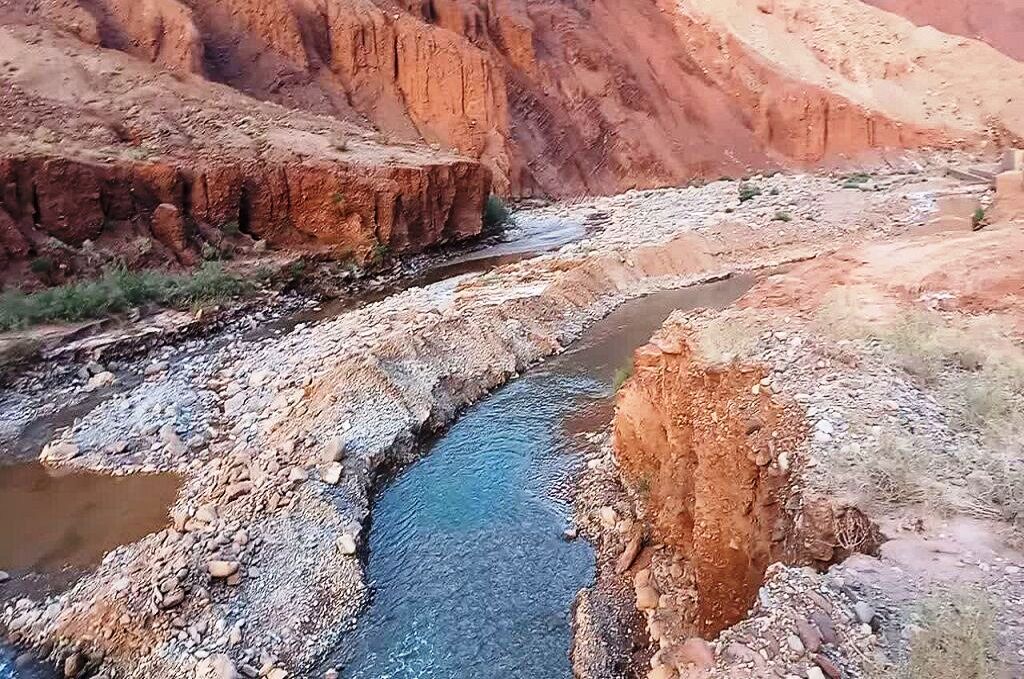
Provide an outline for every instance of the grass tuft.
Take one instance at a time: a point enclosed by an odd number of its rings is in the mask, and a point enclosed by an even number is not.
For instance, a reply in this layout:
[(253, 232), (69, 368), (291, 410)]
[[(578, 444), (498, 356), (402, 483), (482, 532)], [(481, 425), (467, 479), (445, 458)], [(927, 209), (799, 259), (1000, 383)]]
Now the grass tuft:
[(739, 199), (742, 204), (762, 194), (761, 188), (755, 184), (744, 182), (739, 184), (738, 189)]
[(983, 592), (964, 589), (926, 600), (921, 607), (921, 627), (911, 638), (906, 671), (902, 674), (909, 679), (988, 679), (997, 675), (994, 658), (996, 638), (993, 604)]
[(482, 219), (484, 234), (494, 233), (500, 231), (504, 228), (514, 223), (514, 219), (505, 202), (498, 196), (492, 194), (488, 198), (485, 204)]
[(19, 291), (9, 291), (0, 295), (0, 330), (21, 328), (41, 323), (60, 321), (81, 321), (123, 311), (146, 304), (154, 304), (183, 308), (197, 304), (221, 301), (248, 292), (252, 285), (215, 262), (206, 262), (196, 271), (186, 274), (172, 274), (156, 271), (132, 271), (119, 267), (109, 269), (98, 279), (73, 283), (27, 294)]
[(628, 365), (617, 369), (612, 381), (613, 390), (617, 392), (633, 374), (633, 364)]

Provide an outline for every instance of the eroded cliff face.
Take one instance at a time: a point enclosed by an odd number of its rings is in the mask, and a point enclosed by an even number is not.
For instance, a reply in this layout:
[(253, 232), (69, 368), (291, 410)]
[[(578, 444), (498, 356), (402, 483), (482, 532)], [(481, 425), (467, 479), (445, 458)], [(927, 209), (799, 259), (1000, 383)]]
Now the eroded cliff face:
[(3, 75), (6, 85), (0, 96), (6, 114), (0, 128), (6, 144), (0, 157), (0, 255), (5, 281), (34, 281), (27, 262), (43, 255), (59, 265), (60, 278), (89, 272), (116, 258), (131, 264), (196, 263), (205, 246), (235, 232), (279, 246), (323, 250), (363, 260), (382, 247), (399, 254), (475, 235), (480, 231), (483, 204), (491, 190), (491, 172), (477, 160), (427, 148), (386, 143), (374, 131), (334, 119), (259, 102), (197, 77), (173, 73), (118, 52), (96, 53), (74, 38), (32, 25), (13, 23), (0, 29), (0, 55), (18, 59)]
[[(874, 92), (879, 86), (841, 88), (842, 69), (876, 56), (851, 54), (835, 76), (814, 78), (776, 55), (796, 47), (817, 50), (803, 31), (775, 32), (770, 22), (756, 41), (738, 25), (760, 25), (761, 17), (776, 13), (793, 29), (792, 16), (818, 18), (776, 2), (743, 2), (728, 10), (702, 0), (660, 0), (656, 3), (602, 0), (587, 4), (520, 0), (271, 0), (149, 0), (126, 9), (120, 0), (84, 0), (98, 20), (103, 43), (175, 70), (205, 76), (260, 99), (349, 120), (367, 120), (391, 139), (443, 146), (482, 160), (494, 172), (499, 192), (564, 196), (679, 184), (692, 178), (742, 173), (752, 167), (814, 164), (882, 149), (943, 145), (965, 136), (965, 130), (893, 110)], [(914, 98), (927, 90), (902, 84)], [(864, 5), (863, 14), (885, 15)], [(904, 68), (894, 61), (894, 77)]]
[[(1007, 96), (1001, 83), (1024, 79), (1024, 64), (980, 42), (927, 30), (856, 0), (741, 0), (731, 3), (691, 0), (561, 2), (552, 0), (144, 0), (5, 0), (0, 3), (0, 97), (7, 115), (0, 123), (8, 169), (5, 213), (4, 255), (9, 261), (38, 252), (39, 234), (76, 244), (99, 233), (147, 234), (156, 204), (176, 206), (184, 225), (159, 232), (193, 232), (222, 218), (276, 244), (331, 245), (359, 252), (379, 243), (401, 252), (477, 231), (478, 208), (490, 186), (502, 194), (568, 196), (664, 186), (769, 167), (815, 166), (886, 149), (1024, 139), (1024, 98)], [(202, 185), (212, 185), (216, 209), (205, 208)], [(54, 171), (81, 178), (81, 182), (52, 181)], [(191, 239), (173, 236), (177, 248)]]
[[(692, 330), (681, 318), (674, 317), (635, 356), (634, 373), (617, 395), (614, 429), (615, 450), (625, 482), (637, 493), (652, 537), (683, 556), (687, 567), (678, 573), (673, 586), (689, 593), (673, 600), (682, 608), (672, 612), (673, 624), (682, 628), (682, 634), (711, 638), (742, 619), (754, 601), (768, 565), (777, 561), (807, 565), (828, 565), (846, 554), (835, 534), (852, 521), (869, 532), (866, 520), (853, 509), (832, 506), (826, 499), (803, 494), (797, 481), (807, 430), (800, 408), (771, 393), (766, 366), (710, 361), (695, 346)], [(871, 549), (875, 545), (874, 536), (868, 536), (858, 548)]]

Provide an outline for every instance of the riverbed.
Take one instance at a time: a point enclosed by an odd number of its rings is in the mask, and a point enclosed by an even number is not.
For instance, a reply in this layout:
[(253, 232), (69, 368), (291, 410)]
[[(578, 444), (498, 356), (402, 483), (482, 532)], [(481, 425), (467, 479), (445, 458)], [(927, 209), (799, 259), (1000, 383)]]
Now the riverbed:
[(632, 353), (674, 309), (726, 306), (752, 285), (749, 276), (657, 294), (627, 302), (587, 333), (569, 352), (547, 362), (477, 403), (426, 451), (426, 455), (387, 484), (375, 502), (369, 540), (368, 576), (373, 595), (372, 604), (332, 661), (342, 667), (343, 678), (442, 679), (473, 676), (536, 677), (570, 677), (570, 608), (577, 592), (594, 578), (594, 554), (587, 542), (564, 539), (571, 522), (571, 498), (582, 460), (578, 427), (565, 425), (567, 420), (606, 426), (615, 372), (630, 364)]

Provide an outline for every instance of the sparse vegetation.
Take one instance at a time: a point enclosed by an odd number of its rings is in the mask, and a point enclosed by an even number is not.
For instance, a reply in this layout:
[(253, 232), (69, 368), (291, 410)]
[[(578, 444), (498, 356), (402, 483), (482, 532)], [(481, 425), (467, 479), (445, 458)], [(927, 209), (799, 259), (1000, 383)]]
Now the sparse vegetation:
[(238, 221), (229, 221), (221, 226), (221, 230), (225, 235), (232, 236), (238, 236), (241, 232), (240, 227)]
[(792, 221), (792, 217), (791, 214), (785, 211), (777, 211), (774, 215), (773, 220), (777, 221), (788, 222)]
[(40, 256), (32, 259), (29, 264), (30, 271), (37, 276), (42, 277), (46, 277), (52, 274), (56, 268), (53, 261), (49, 258), (44, 256)]
[(739, 318), (730, 318), (723, 315), (711, 320), (695, 333), (696, 348), (705, 360), (713, 364), (722, 364), (745, 358), (752, 353), (758, 338), (757, 332), (753, 329), (749, 323)]
[(296, 279), (300, 278), (305, 275), (307, 268), (307, 264), (304, 260), (300, 259), (293, 262), (289, 265), (289, 274), (291, 278)]
[(872, 179), (869, 174), (860, 172), (862, 173), (854, 173), (843, 177), (842, 188), (847, 189), (860, 189), (862, 185), (867, 183)]
[(863, 339), (878, 343), (896, 365), (929, 385), (955, 439), (940, 446), (933, 440), (902, 429), (891, 428), (872, 434), (875, 444), (842, 452), (833, 480), (837, 492), (854, 488), (864, 500), (894, 507), (922, 503), (936, 510), (1004, 521), (1013, 532), (1024, 530), (1024, 351), (988, 319), (954, 327), (938, 312), (915, 312), (887, 325), (867, 324), (861, 308), (848, 289), (828, 305), (825, 324), (834, 335), (848, 339)]
[(482, 220), (483, 224), (483, 229), (485, 233), (496, 233), (514, 222), (514, 220), (504, 201), (498, 196), (492, 194), (488, 198), (485, 204)]
[(10, 291), (0, 295), (0, 329), (6, 330), (46, 322), (83, 320), (123, 311), (146, 304), (156, 304), (184, 308), (197, 304), (222, 300), (244, 293), (250, 289), (250, 285), (238, 276), (225, 270), (220, 264), (208, 262), (191, 274), (171, 274), (153, 270), (134, 272), (118, 267), (107, 270), (99, 279), (74, 283), (28, 294), (17, 291)]
[(744, 182), (739, 184), (738, 189), (740, 203), (743, 203), (753, 199), (762, 194), (761, 188), (755, 184)]
[(390, 257), (391, 251), (388, 244), (378, 242), (373, 247), (370, 252), (368, 260), (371, 265), (375, 267), (379, 266), (385, 262)]
[(980, 230), (986, 223), (986, 213), (984, 209), (979, 206), (974, 212), (972, 216), (972, 226), (973, 230)]
[(910, 640), (909, 657), (901, 675), (907, 679), (986, 679), (998, 675), (992, 659), (995, 652), (996, 636), (992, 601), (982, 592), (964, 589), (926, 600), (920, 609), (921, 627)]
[(614, 375), (612, 385), (614, 391), (618, 391), (633, 374), (633, 366), (632, 363), (619, 368)]

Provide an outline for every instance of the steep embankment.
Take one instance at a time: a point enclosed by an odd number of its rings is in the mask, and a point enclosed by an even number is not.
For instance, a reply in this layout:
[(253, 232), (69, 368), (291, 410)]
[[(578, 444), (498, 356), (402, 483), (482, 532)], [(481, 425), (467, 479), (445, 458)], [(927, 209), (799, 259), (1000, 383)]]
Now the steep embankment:
[(71, 37), (33, 26), (10, 24), (0, 28), (0, 58), (6, 62), (0, 104), (5, 112), (0, 128), (5, 150), (0, 158), (0, 257), (6, 280), (28, 278), (28, 260), (45, 256), (68, 274), (118, 257), (132, 264), (196, 261), (206, 244), (216, 243), (223, 232), (240, 232), (276, 245), (326, 248), (363, 258), (379, 247), (400, 253), (478, 233), (483, 203), (491, 185), (490, 171), (471, 159), (424, 148), (381, 144), (375, 133), (349, 123), (257, 102), (228, 89), (194, 77), (179, 77), (118, 52), (98, 51)]
[(653, 538), (679, 552), (686, 560), (683, 589), (689, 596), (678, 600), (675, 624), (684, 636), (698, 635), (710, 638), (743, 618), (755, 599), (769, 564), (776, 562), (827, 565), (854, 548), (871, 550), (878, 543), (870, 530), (854, 546), (836, 537), (852, 524), (868, 527), (857, 511), (802, 492), (791, 476), (804, 462), (807, 427), (798, 404), (773, 393), (770, 367), (765, 365), (737, 363), (729, 356), (707, 356), (700, 347), (702, 342), (721, 350), (722, 337), (703, 338), (679, 318), (673, 318), (635, 356), (634, 374), (617, 397), (614, 437), (616, 453), (624, 476), (641, 494)]
[[(895, 677), (907, 667), (948, 667), (955, 676), (1018, 676), (1020, 635), (1010, 630), (1020, 596), (1021, 464), (1018, 441), (1022, 427), (1021, 252), (1024, 241), (1015, 207), (1023, 193), (1020, 172), (1003, 174), (985, 228), (919, 232), (848, 248), (762, 280), (730, 310), (676, 313), (635, 357), (634, 374), (618, 393), (614, 433), (615, 454), (636, 515), (658, 547), (639, 557), (630, 571), (636, 607), (646, 616), (653, 654), (649, 679), (680, 677), (858, 676), (867, 662)], [(965, 656), (958, 644), (945, 655), (928, 646), (927, 635), (950, 634), (970, 621), (972, 605), (992, 610), (992, 618), (978, 623), (980, 659)], [(953, 622), (920, 621), (921, 601), (927, 597), (929, 606), (961, 606)], [(827, 566), (844, 563), (800, 585), (794, 571), (771, 563)], [(962, 590), (976, 598), (954, 603)], [(844, 600), (824, 601), (841, 588)]]
[(1015, 59), (1024, 61), (1024, 7), (1016, 0), (864, 0), (869, 4), (902, 16), (920, 26), (931, 26), (943, 32), (980, 40)]

